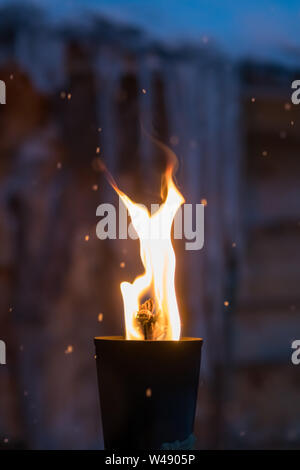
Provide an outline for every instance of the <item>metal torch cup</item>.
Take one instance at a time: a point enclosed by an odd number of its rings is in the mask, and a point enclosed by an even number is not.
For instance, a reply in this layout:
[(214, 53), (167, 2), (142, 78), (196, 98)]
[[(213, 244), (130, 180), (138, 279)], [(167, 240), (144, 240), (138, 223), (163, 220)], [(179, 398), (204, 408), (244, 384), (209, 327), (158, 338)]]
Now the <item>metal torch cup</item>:
[(122, 337), (95, 337), (95, 342), (98, 379), (105, 450), (135, 450), (168, 449), (187, 449), (193, 445), (193, 433), (201, 355), (202, 339), (194, 338), (183, 338), (178, 341), (154, 341), (150, 340), (138, 341), (126, 340)]

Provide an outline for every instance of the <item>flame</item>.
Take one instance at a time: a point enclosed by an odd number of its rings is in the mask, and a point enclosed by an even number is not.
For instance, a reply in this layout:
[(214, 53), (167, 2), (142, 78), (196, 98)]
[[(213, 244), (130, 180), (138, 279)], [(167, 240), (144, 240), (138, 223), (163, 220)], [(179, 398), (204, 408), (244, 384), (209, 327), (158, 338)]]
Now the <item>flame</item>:
[(113, 179), (109, 178), (111, 184), (121, 198), (127, 209), (131, 218), (132, 224), (139, 238), (140, 244), (140, 255), (145, 271), (142, 275), (137, 277), (133, 283), (123, 281), (120, 285), (123, 298), (126, 334), (126, 340), (144, 340), (143, 334), (137, 326), (136, 316), (145, 294), (151, 292), (158, 314), (155, 328), (156, 332), (155, 339), (172, 340), (179, 340), (181, 327), (175, 289), (175, 269), (176, 261), (171, 239), (172, 224), (177, 211), (184, 202), (184, 198), (175, 185), (173, 179), (173, 165), (169, 165), (164, 176), (167, 196), (156, 212), (151, 215), (147, 208), (133, 201), (119, 189)]

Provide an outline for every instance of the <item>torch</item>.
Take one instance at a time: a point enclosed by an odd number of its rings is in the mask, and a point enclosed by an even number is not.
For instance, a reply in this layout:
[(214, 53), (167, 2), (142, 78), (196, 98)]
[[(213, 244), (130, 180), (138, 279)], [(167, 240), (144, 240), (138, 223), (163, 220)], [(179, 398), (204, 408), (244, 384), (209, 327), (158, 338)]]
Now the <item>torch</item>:
[(147, 208), (134, 202), (118, 188), (113, 179), (109, 177), (110, 182), (128, 209), (133, 226), (140, 240), (140, 254), (145, 270), (143, 274), (135, 279), (133, 283), (122, 282), (120, 286), (123, 298), (126, 333), (125, 337), (95, 337), (98, 380), (105, 449), (112, 450), (192, 449), (194, 444), (193, 432), (199, 376), (202, 340), (198, 338), (180, 338), (180, 320), (175, 289), (175, 267), (176, 261), (171, 239), (171, 231), (173, 220), (178, 209), (184, 203), (184, 199), (173, 181), (173, 165), (168, 165), (165, 175), (166, 196), (161, 206), (154, 214), (150, 214)]

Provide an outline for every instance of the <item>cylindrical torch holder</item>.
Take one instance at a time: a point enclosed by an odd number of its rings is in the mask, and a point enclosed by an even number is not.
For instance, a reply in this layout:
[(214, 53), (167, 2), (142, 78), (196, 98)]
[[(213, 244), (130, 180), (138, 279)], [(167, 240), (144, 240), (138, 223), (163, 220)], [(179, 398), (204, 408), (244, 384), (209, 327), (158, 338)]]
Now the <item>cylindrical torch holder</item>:
[(178, 341), (136, 341), (126, 340), (121, 337), (95, 337), (97, 368), (104, 439), (105, 448), (109, 450), (134, 449), (156, 449), (186, 446), (193, 433), (199, 375), (201, 355), (202, 339), (192, 338), (183, 338)]

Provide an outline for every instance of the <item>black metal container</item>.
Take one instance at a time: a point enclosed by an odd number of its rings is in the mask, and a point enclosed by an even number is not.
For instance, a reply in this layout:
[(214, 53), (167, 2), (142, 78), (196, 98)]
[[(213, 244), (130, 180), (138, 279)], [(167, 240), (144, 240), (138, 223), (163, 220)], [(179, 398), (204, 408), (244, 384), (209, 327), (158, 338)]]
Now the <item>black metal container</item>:
[(138, 341), (126, 340), (122, 337), (95, 337), (97, 368), (105, 449), (110, 450), (132, 449), (139, 450), (177, 448), (189, 448), (193, 432), (201, 355), (202, 339), (194, 338), (183, 338), (178, 341)]

